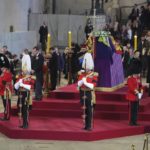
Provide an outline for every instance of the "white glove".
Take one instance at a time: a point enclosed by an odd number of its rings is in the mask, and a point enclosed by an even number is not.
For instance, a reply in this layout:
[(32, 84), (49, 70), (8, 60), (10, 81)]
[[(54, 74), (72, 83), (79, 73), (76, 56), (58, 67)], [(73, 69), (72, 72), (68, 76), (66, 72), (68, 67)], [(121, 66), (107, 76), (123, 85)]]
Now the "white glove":
[(92, 83), (90, 83), (86, 82), (85, 84), (84, 82), (84, 85), (92, 90), (93, 90), (94, 86)]
[(19, 80), (17, 83), (15, 83), (14, 87), (17, 91), (19, 89), (20, 85)]
[(82, 80), (84, 84), (87, 83), (86, 78), (84, 76)]
[(18, 82), (21, 83), (24, 81), (21, 79), (20, 78)]
[(142, 93), (138, 93), (137, 95), (139, 100), (140, 99), (141, 99), (143, 94)]
[(30, 90), (31, 89), (31, 85), (20, 83), (20, 87), (22, 87), (26, 89), (26, 90)]
[(81, 87), (83, 84), (83, 80), (79, 80), (77, 84), (78, 84), (78, 87)]
[(22, 83), (20, 83), (20, 87), (23, 87), (24, 84)]
[(82, 79), (85, 86), (93, 90), (94, 86), (92, 83), (89, 83), (87, 82), (85, 77)]

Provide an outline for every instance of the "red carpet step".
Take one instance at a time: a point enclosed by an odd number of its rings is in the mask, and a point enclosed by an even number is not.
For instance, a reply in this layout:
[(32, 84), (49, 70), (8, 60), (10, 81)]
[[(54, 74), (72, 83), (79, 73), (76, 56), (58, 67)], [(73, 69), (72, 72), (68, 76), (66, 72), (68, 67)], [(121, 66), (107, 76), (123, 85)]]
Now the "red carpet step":
[(0, 131), (7, 136), (11, 138), (20, 139), (35, 139), (58, 140), (70, 140), (87, 141), (91, 141), (112, 138), (126, 136), (141, 134), (145, 133), (150, 131), (150, 109), (149, 111), (150, 103), (150, 98), (145, 95), (143, 99), (140, 103), (139, 112), (139, 126), (128, 126), (128, 103), (125, 99), (126, 88), (120, 89), (114, 92), (97, 92), (96, 94), (97, 98), (97, 102), (96, 107), (94, 113), (94, 129), (91, 131), (86, 131), (82, 129), (83, 125), (81, 117), (82, 115), (82, 110), (79, 101), (79, 94), (77, 88), (76, 90), (76, 85), (71, 85), (61, 88), (55, 91), (50, 93), (50, 97), (46, 98), (41, 101), (34, 101), (33, 106), (33, 110), (29, 114), (29, 129), (22, 129), (18, 127), (19, 123), (17, 115), (17, 109), (14, 107), (12, 110), (12, 116), (10, 121), (0, 122)]

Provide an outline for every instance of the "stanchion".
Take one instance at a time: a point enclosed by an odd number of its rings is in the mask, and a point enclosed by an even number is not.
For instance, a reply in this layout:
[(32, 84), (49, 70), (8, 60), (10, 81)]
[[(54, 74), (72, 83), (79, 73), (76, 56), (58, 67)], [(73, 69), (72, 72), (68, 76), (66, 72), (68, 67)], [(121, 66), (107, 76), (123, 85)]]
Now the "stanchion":
[(146, 133), (145, 136), (143, 146), (143, 150), (148, 150), (148, 133)]
[(135, 150), (135, 145), (133, 144), (132, 143), (131, 148), (133, 150)]

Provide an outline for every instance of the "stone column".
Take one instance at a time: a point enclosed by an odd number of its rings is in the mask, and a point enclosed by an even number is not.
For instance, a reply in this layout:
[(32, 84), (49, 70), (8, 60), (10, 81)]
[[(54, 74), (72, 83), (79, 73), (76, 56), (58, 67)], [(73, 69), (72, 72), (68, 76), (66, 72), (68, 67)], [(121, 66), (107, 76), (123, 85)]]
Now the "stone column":
[(91, 0), (91, 7), (90, 14), (93, 14), (94, 6), (94, 0)]
[(56, 12), (56, 0), (52, 0), (52, 14), (55, 14)]
[(119, 0), (113, 0), (112, 3), (112, 14), (113, 18), (112, 16), (112, 21), (115, 22), (117, 20), (118, 16), (118, 12), (119, 4)]

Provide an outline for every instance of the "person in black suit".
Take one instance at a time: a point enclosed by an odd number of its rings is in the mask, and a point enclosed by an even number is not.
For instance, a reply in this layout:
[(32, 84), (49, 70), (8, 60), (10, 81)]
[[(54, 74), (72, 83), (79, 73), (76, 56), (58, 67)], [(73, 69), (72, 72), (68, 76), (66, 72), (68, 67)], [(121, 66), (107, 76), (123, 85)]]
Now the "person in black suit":
[(45, 22), (43, 22), (43, 23), (40, 27), (39, 31), (40, 37), (40, 41), (42, 50), (45, 51), (46, 49), (46, 45), (48, 32), (48, 28)]
[(145, 77), (146, 76), (147, 68), (147, 55), (146, 44), (146, 40), (144, 35), (143, 34), (140, 40), (139, 39), (138, 49), (140, 53), (140, 57), (142, 64), (142, 77)]
[(91, 20), (89, 19), (88, 18), (84, 31), (86, 35), (86, 39), (88, 39), (89, 35), (93, 30), (93, 26)]
[(49, 65), (50, 75), (51, 87), (51, 91), (56, 89), (58, 74), (58, 56), (56, 52), (56, 48), (52, 47), (51, 50), (51, 57), (49, 61)]
[(131, 72), (129, 71), (133, 69), (130, 68), (134, 68), (135, 72), (139, 72), (136, 74), (141, 74), (142, 70), (142, 63), (140, 59), (140, 53), (137, 49), (134, 53), (134, 55), (132, 59), (130, 61), (129, 66), (127, 72)]
[(37, 47), (34, 47), (32, 51), (32, 58), (31, 62), (32, 66), (32, 70), (31, 72), (33, 75), (34, 73), (36, 77), (35, 86), (35, 100), (42, 100), (42, 94), (43, 78), (43, 69), (44, 59), (43, 55), (42, 55)]

